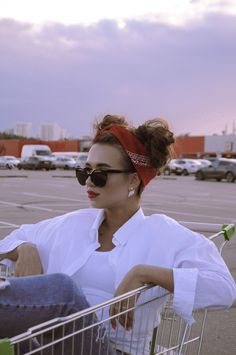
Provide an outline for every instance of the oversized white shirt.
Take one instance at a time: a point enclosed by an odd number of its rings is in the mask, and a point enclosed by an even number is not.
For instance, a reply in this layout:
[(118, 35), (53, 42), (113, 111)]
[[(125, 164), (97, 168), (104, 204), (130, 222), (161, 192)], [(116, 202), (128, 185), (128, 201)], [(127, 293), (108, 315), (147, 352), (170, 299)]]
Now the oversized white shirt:
[[(109, 263), (115, 274), (115, 287), (117, 287), (128, 271), (134, 266), (138, 264), (155, 265), (161, 267), (173, 269), (174, 279), (174, 298), (173, 303), (175, 311), (189, 323), (193, 323), (192, 310), (196, 308), (211, 307), (229, 307), (236, 298), (236, 288), (235, 283), (228, 269), (214, 244), (205, 237), (184, 227), (172, 219), (164, 215), (156, 214), (149, 216), (144, 216), (141, 207), (128, 221), (115, 232), (112, 240), (115, 247), (109, 255)], [(66, 214), (30, 225), (23, 225), (0, 242), (0, 254), (11, 251), (22, 243), (28, 242), (36, 245), (42, 262), (44, 273), (60, 272), (73, 276), (86, 262), (89, 257), (100, 245), (98, 241), (98, 229), (104, 218), (104, 210), (88, 208)]]

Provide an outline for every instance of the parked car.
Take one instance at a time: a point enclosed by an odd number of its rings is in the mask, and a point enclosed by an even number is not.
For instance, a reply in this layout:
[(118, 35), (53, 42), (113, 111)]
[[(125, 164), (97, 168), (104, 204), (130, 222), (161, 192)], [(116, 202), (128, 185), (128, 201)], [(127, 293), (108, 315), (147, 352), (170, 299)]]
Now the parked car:
[(4, 156), (4, 157), (8, 164), (13, 165), (15, 167), (19, 164), (20, 160), (21, 159), (19, 159), (14, 156)]
[(53, 164), (54, 163), (56, 167), (56, 168), (67, 169), (75, 169), (76, 163), (75, 159), (71, 158), (72, 157), (61, 156), (57, 156), (54, 160)]
[(43, 169), (47, 170), (51, 170), (56, 168), (55, 164), (50, 160), (48, 160), (42, 157), (43, 158), (37, 157), (25, 157), (17, 166), (17, 167), (20, 171), (21, 169), (36, 170), (43, 170)]
[(211, 161), (207, 159), (197, 159), (197, 163), (198, 161), (201, 165), (201, 167), (206, 167), (211, 165)]
[(211, 165), (200, 169), (196, 172), (195, 176), (197, 180), (214, 179), (218, 181), (222, 181), (220, 180), (225, 179), (229, 182), (233, 182), (236, 178), (236, 160), (234, 159), (220, 158), (217, 160), (213, 161)]
[(177, 159), (176, 158), (175, 163), (181, 166), (182, 168), (182, 175), (184, 175), (195, 174), (201, 167), (201, 163), (199, 162), (195, 159), (188, 159), (182, 158), (184, 159)]
[(177, 175), (181, 175), (183, 172), (183, 167), (179, 164), (176, 163), (176, 159), (173, 159), (171, 160), (167, 163), (163, 169), (163, 174), (165, 175), (169, 175), (173, 173), (173, 174)]
[(7, 169), (12, 169), (14, 166), (14, 164), (10, 163), (6, 160), (4, 156), (0, 156), (0, 168)]
[(79, 152), (76, 160), (76, 167), (84, 167), (84, 166), (86, 162), (88, 157), (88, 153), (86, 152)]

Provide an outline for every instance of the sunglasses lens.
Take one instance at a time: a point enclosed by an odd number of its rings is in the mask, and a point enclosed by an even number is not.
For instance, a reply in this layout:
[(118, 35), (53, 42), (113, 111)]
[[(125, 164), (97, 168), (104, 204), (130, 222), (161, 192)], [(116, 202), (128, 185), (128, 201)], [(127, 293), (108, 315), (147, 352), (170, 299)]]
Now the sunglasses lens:
[(86, 184), (86, 181), (88, 178), (90, 176), (91, 180), (95, 186), (100, 187), (104, 187), (107, 181), (107, 174), (104, 170), (104, 172), (98, 171), (94, 171), (90, 174), (90, 172), (85, 169), (80, 168), (76, 169), (76, 176), (79, 183), (83, 186)]
[(104, 187), (106, 185), (107, 179), (107, 174), (104, 170), (104, 172), (99, 172), (93, 171), (91, 175), (91, 179), (95, 186), (100, 187)]
[(83, 186), (86, 184), (86, 181), (88, 177), (87, 171), (83, 169), (76, 169), (76, 176), (79, 183)]

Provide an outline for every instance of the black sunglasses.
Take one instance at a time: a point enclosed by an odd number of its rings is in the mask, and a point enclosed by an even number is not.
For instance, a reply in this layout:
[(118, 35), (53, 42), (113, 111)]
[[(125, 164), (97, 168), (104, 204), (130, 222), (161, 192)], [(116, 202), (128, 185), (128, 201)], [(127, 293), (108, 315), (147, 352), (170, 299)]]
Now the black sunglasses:
[(110, 169), (104, 170), (95, 169), (91, 171), (91, 169), (85, 168), (76, 168), (76, 176), (79, 183), (83, 186), (86, 184), (86, 180), (90, 177), (93, 184), (97, 187), (104, 187), (106, 184), (108, 176), (108, 174), (113, 173), (131, 173), (131, 171), (123, 170)]

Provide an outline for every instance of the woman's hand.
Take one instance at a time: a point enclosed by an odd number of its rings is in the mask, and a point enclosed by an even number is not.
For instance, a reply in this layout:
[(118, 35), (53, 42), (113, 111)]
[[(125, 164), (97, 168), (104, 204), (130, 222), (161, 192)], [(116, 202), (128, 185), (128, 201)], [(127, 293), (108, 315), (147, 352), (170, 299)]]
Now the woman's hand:
[(42, 274), (43, 270), (40, 258), (37, 249), (34, 245), (26, 243), (24, 243), (17, 247), (17, 249), (18, 257), (16, 261), (15, 268), (14, 276), (18, 276), (16, 277), (22, 276), (35, 275)]
[[(126, 310), (131, 308), (131, 310), (117, 317), (117, 319), (122, 326), (127, 330), (129, 330), (133, 327), (134, 317), (134, 310), (132, 310), (137, 300), (137, 295), (128, 298), (128, 299), (122, 301), (112, 305), (110, 308), (110, 315), (113, 316)], [(114, 297), (116, 297), (133, 290), (138, 288), (144, 285), (140, 278), (139, 271), (139, 266), (137, 265), (132, 268), (126, 275), (119, 285), (115, 292)], [(111, 319), (112, 328), (115, 329), (116, 327), (116, 318)]]
[[(114, 297), (118, 296), (147, 284), (158, 285), (172, 293), (174, 290), (174, 283), (173, 270), (169, 268), (165, 268), (157, 266), (139, 264), (133, 267), (126, 275), (118, 287), (116, 291)], [(133, 296), (126, 300), (117, 303), (111, 306), (110, 311), (110, 315), (116, 315), (116, 314), (131, 308), (134, 306), (137, 300), (137, 296)], [(120, 324), (128, 330), (128, 329), (132, 328), (134, 319), (134, 310), (130, 310), (129, 312), (124, 314), (117, 317)], [(116, 326), (116, 322), (115, 318), (111, 320), (112, 327), (115, 328)]]

